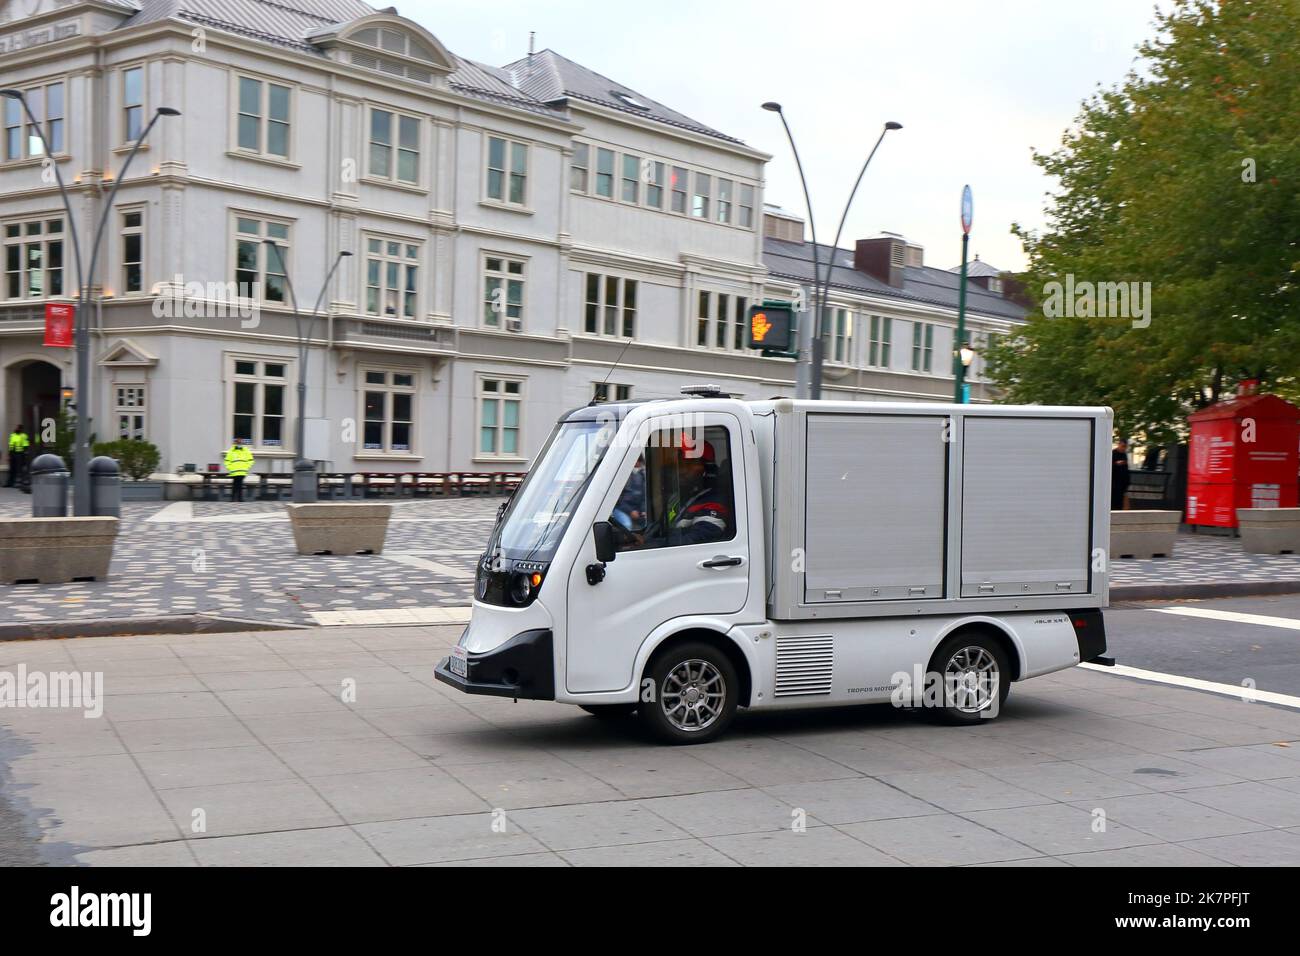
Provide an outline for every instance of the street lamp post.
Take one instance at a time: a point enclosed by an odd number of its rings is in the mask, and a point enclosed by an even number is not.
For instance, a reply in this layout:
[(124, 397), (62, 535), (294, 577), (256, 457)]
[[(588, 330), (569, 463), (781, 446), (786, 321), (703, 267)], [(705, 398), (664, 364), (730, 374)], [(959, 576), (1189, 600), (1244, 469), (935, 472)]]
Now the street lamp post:
[(136, 154), (159, 118), (163, 116), (180, 116), (179, 111), (168, 107), (159, 107), (134, 143), (111, 188), (98, 222), (91, 250), (89, 268), (84, 268), (79, 238), (70, 197), (42, 126), (35, 118), (21, 90), (0, 89), (0, 96), (20, 101), (31, 126), (39, 136), (45, 156), (50, 161), (68, 220), (68, 231), (72, 238), (74, 257), (77, 265), (79, 294), (74, 337), (76, 360), (76, 427), (73, 457), (74, 486), (73, 491), (73, 509), (76, 516), (90, 515), (90, 401), (91, 397), (89, 344), (90, 294), (93, 289), (101, 242), (105, 227), (113, 209), (113, 201)]
[(830, 248), (824, 276), (821, 267), (809, 190), (797, 149), (781, 104), (767, 101), (761, 107), (780, 116), (795, 159), (804, 193), (812, 233), (814, 266), (813, 297), (814, 322), (800, 329), (800, 356), (796, 392), (798, 397), (821, 398), (822, 374), (826, 345), (826, 309), (839, 241), (854, 198), (869, 165), (887, 132), (902, 129), (902, 124), (892, 121), (887, 122), (861, 168), (844, 208), (833, 243)]
[(295, 440), (298, 458), (294, 465), (292, 501), (301, 503), (317, 501), (318, 489), (314, 463), (305, 457), (305, 431), (308, 357), (313, 323), (335, 272), (343, 259), (352, 255), (351, 251), (340, 250), (326, 276), (312, 310), (307, 319), (308, 323), (305, 333), (292, 282), (279, 245), (273, 239), (263, 239), (263, 244), (274, 251), (281, 272), (284, 276), (294, 314), (298, 350), (299, 368), (297, 388), (298, 412), (295, 433)]
[(961, 221), (963, 230), (961, 263), (959, 277), (958, 321), (954, 345), (954, 402), (958, 404), (966, 403), (967, 399), (966, 372), (973, 358), (973, 351), (970, 347), (966, 337), (965, 321), (968, 261), (969, 234), (973, 220), (973, 202), (970, 188), (967, 184), (963, 189), (961, 207)]
[[(817, 289), (820, 273), (819, 254), (813, 210), (808, 186), (797, 147), (780, 103), (770, 101), (762, 104), (764, 110), (777, 113), (781, 120), (794, 157), (805, 198), (805, 202), (812, 236), (814, 271), (812, 311), (816, 317), (820, 315)], [(796, 369), (796, 397), (805, 398), (811, 394), (810, 372), (812, 352), (815, 347), (813, 335), (813, 323), (804, 321), (799, 328), (799, 357)]]

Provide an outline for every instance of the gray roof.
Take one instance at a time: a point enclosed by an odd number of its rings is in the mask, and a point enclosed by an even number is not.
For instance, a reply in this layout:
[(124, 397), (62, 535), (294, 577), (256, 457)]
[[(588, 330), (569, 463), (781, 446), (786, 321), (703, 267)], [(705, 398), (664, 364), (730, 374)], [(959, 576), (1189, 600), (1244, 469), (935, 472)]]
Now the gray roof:
[(741, 141), (682, 114), (648, 97), (566, 58), (549, 48), (506, 65), (503, 70), (508, 72), (520, 91), (541, 101), (554, 104), (570, 99), (590, 102), (631, 115), (649, 118), (658, 122), (737, 144)]
[[(969, 261), (967, 265), (967, 273), (968, 277), (998, 277), (1002, 275), (1003, 271), (978, 258), (978, 253), (974, 260)], [(947, 271), (960, 274), (960, 264)]]
[[(112, 0), (118, 4), (139, 11), (123, 22), (122, 29), (165, 20), (176, 20), (197, 26), (214, 28), (298, 52), (323, 56), (323, 51), (308, 38), (326, 28), (374, 14), (378, 10), (360, 0)], [(516, 88), (509, 73), (455, 56), (457, 67), (448, 77), (449, 87), (466, 95), (556, 118), (565, 118), (564, 110), (551, 107)]]
[[(922, 303), (957, 310), (961, 277), (946, 270), (930, 267), (906, 267), (903, 271), (903, 287), (897, 288), (853, 268), (853, 250), (836, 249), (835, 268), (830, 285), (834, 289)], [(763, 258), (770, 274), (775, 277), (810, 284), (814, 278), (813, 244), (809, 242), (790, 242), (765, 237)], [(1014, 321), (1023, 320), (1027, 311), (1015, 303), (985, 289), (967, 279), (966, 311)], [(818, 253), (824, 276), (830, 246), (818, 244)]]

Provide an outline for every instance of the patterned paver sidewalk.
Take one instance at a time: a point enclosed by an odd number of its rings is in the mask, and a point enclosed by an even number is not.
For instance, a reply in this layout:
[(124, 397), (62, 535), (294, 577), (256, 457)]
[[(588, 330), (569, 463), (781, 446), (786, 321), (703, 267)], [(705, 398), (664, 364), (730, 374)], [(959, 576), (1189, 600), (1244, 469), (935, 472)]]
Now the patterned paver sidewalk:
[[(295, 625), (319, 623), (315, 613), (373, 609), (463, 607), (470, 602), (474, 558), (483, 550), (500, 498), (435, 500), (395, 503), (383, 555), (300, 556), (295, 551), (286, 511), (279, 503), (125, 503), (109, 581), (51, 585), (0, 585), (0, 603), (6, 608), (0, 624), (35, 624), (52, 621), (141, 620), (200, 614), (262, 624)], [(10, 493), (0, 499), (0, 515), (29, 515), (30, 499)]]
[[(50, 622), (74, 622), (179, 618), (196, 615), (269, 625), (452, 623), (470, 602), (474, 560), (484, 545), (501, 498), (396, 500), (385, 552), (378, 556), (300, 556), (295, 552), (285, 509), (280, 503), (126, 503), (109, 581), (54, 585), (0, 585), (1, 625), (41, 626)], [(1238, 540), (1220, 536), (1181, 534), (1173, 558), (1113, 561), (1113, 587), (1300, 580), (1300, 555), (1267, 556), (1243, 554)], [(29, 515), (30, 497), (0, 490), (0, 515)]]
[(1233, 582), (1263, 583), (1285, 581), (1300, 581), (1300, 555), (1257, 555), (1244, 552), (1239, 539), (1220, 535), (1183, 533), (1178, 536), (1173, 557), (1140, 560), (1114, 559), (1111, 564), (1111, 587), (1162, 585), (1189, 585)]

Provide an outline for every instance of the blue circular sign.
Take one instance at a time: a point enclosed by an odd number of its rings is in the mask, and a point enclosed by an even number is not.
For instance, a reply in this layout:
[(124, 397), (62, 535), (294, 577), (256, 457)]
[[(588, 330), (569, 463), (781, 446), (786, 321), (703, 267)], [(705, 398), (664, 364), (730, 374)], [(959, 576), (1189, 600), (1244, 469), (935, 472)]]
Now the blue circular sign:
[(961, 204), (961, 218), (963, 230), (967, 235), (970, 231), (973, 217), (973, 204), (972, 193), (969, 185), (965, 185), (963, 189)]

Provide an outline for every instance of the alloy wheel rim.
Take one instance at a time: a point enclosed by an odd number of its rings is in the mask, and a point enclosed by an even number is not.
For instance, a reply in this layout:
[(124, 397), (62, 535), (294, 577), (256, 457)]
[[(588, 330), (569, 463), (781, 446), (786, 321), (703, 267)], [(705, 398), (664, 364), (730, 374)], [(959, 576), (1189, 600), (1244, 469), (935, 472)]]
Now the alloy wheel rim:
[(661, 694), (661, 707), (669, 723), (677, 729), (689, 733), (699, 732), (709, 727), (720, 717), (725, 703), (727, 690), (725, 680), (718, 668), (708, 661), (693, 659), (677, 663), (664, 678)]
[(979, 713), (992, 705), (999, 688), (1000, 675), (996, 659), (986, 648), (974, 645), (961, 648), (950, 657), (944, 671), (944, 685), (945, 703), (964, 713)]

